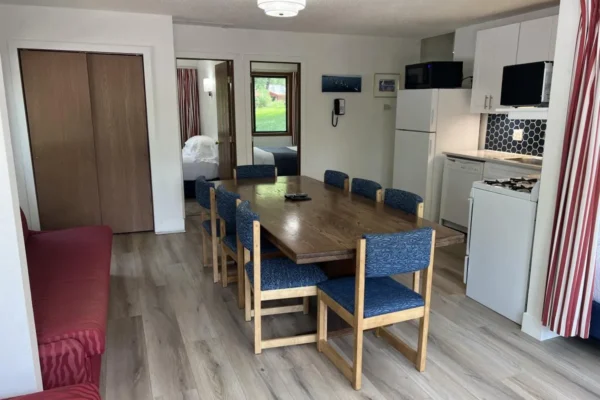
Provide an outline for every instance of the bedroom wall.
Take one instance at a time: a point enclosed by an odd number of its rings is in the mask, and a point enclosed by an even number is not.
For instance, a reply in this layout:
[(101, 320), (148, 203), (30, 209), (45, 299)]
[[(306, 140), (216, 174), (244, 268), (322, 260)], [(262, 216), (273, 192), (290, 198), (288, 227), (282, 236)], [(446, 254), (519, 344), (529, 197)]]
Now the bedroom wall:
[(12, 133), (20, 203), (35, 228), (39, 227), (39, 221), (23, 99), (21, 94), (17, 47), (27, 44), (41, 48), (70, 49), (77, 47), (118, 52), (147, 52), (146, 62), (149, 68), (145, 71), (152, 88), (152, 93), (147, 93), (147, 105), (149, 109), (149, 137), (155, 228), (158, 233), (184, 231), (184, 220), (181, 154), (177, 101), (175, 61), (172, 18), (167, 16), (58, 8), (0, 5), (0, 51), (5, 78), (10, 126)]
[[(420, 40), (341, 35), (234, 29), (174, 24), (175, 49), (178, 57), (222, 58), (234, 60), (235, 98), (238, 164), (249, 164), (252, 160), (252, 149), (250, 119), (250, 61), (300, 62), (302, 72), (302, 116), (302, 174), (322, 179), (324, 170), (329, 168), (342, 170), (352, 175), (376, 180), (387, 186), (391, 185), (392, 178), (395, 113), (395, 99), (373, 97), (374, 73), (402, 72), (406, 64), (418, 62), (420, 58)], [(322, 74), (363, 75), (363, 93), (321, 93), (321, 78)], [(334, 98), (346, 98), (346, 115), (339, 118), (339, 125), (335, 129), (331, 124), (331, 114)]]

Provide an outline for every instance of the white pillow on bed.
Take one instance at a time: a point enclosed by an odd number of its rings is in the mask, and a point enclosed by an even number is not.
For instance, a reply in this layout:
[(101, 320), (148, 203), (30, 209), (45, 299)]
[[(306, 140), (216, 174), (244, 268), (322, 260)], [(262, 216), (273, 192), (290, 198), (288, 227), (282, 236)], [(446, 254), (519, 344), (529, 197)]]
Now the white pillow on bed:
[(200, 162), (218, 163), (218, 147), (215, 140), (207, 136), (193, 136), (187, 140), (182, 151), (183, 156), (187, 158), (191, 158), (195, 161)]

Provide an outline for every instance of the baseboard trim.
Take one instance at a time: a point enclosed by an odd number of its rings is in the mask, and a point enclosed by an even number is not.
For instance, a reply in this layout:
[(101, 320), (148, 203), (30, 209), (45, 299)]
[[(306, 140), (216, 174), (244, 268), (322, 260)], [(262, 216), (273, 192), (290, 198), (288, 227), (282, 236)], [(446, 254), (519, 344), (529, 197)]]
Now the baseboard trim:
[(522, 327), (522, 331), (532, 337), (539, 341), (543, 341), (547, 340), (552, 339), (558, 336), (555, 332), (551, 331), (548, 327), (542, 325), (539, 319), (526, 312), (523, 314)]

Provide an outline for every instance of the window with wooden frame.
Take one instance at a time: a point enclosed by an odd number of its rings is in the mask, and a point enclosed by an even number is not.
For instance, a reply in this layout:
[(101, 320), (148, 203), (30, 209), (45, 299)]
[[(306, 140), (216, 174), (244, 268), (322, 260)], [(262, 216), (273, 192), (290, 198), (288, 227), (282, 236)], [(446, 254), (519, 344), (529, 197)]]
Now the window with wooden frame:
[(269, 72), (267, 73), (252, 73), (252, 89), (253, 93), (252, 98), (252, 130), (253, 136), (287, 136), (292, 134), (290, 87), (293, 77), (291, 73), (277, 73)]

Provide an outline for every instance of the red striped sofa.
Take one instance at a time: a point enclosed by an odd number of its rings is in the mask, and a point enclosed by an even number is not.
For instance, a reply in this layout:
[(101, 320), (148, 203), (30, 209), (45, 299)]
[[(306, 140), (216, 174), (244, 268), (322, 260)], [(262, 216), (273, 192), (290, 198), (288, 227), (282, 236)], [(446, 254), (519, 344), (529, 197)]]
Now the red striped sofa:
[(37, 393), (13, 398), (9, 400), (101, 400), (97, 387), (93, 384), (88, 383), (52, 389)]
[(27, 221), (22, 213), (23, 225), (33, 308), (44, 390), (83, 383), (99, 385), (101, 357), (105, 350), (105, 342), (108, 306), (112, 237), (112, 230), (106, 226), (85, 227), (45, 232), (36, 232), (28, 230)]

